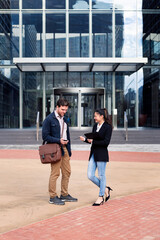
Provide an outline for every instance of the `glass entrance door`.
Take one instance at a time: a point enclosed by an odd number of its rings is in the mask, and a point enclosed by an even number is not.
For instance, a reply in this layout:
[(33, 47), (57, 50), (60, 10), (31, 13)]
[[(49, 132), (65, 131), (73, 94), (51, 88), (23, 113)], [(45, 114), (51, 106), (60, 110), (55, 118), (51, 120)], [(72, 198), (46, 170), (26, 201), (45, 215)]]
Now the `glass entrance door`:
[(68, 121), (71, 127), (77, 127), (78, 125), (78, 94), (74, 93), (76, 94), (65, 94), (64, 92), (63, 96), (67, 101), (68, 99), (69, 104), (70, 103), (68, 111), (67, 110), (66, 116), (68, 119)]
[(89, 127), (93, 126), (94, 122), (94, 111), (99, 108), (104, 108), (104, 96), (103, 94), (99, 94), (99, 92), (95, 92), (97, 93), (91, 93), (93, 94), (87, 93), (82, 93), (81, 96), (81, 126), (84, 127)]
[(65, 88), (67, 89), (57, 88), (59, 89), (54, 89), (54, 106), (56, 106), (56, 104), (57, 100), (61, 97), (63, 97), (69, 101), (70, 105), (67, 113), (66, 116), (67, 117), (71, 127), (80, 127), (78, 128), (85, 127), (89, 127), (93, 126), (94, 122), (94, 113), (95, 109), (104, 107), (104, 89), (97, 89), (91, 88), (93, 89), (87, 88)]
[(81, 99), (81, 126), (84, 127), (88, 127), (93, 126), (94, 120), (94, 112), (96, 108), (96, 102), (97, 98), (96, 94), (82, 94)]

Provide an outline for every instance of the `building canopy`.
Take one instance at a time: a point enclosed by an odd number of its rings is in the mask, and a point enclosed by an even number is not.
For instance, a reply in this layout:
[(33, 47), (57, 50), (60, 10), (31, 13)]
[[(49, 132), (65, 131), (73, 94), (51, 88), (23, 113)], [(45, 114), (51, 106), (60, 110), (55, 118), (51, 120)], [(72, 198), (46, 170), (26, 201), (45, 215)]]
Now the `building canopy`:
[(13, 61), (17, 67), (21, 72), (75, 72), (124, 72), (130, 74), (139, 70), (143, 65), (147, 63), (148, 59), (146, 58), (14, 58)]

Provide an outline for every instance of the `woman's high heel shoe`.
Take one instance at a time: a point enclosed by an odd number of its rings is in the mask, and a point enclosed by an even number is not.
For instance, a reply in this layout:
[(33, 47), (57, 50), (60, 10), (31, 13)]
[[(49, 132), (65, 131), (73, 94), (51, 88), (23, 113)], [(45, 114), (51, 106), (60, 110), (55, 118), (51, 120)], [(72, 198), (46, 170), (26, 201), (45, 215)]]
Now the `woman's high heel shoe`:
[(99, 203), (95, 203), (91, 206), (98, 206), (103, 205), (104, 201), (104, 197), (103, 200)]
[(106, 202), (110, 199), (110, 191), (114, 191), (108, 186), (105, 187), (108, 188), (108, 195), (105, 199), (105, 203)]

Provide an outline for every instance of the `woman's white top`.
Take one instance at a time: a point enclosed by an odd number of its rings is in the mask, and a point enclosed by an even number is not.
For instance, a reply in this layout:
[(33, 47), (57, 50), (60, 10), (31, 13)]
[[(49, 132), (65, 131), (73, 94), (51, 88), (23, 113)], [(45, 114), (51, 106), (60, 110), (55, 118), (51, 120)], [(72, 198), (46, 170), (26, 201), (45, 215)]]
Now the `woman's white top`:
[(96, 132), (100, 132), (99, 131), (102, 126), (104, 122), (100, 125), (100, 124), (97, 125), (97, 129)]

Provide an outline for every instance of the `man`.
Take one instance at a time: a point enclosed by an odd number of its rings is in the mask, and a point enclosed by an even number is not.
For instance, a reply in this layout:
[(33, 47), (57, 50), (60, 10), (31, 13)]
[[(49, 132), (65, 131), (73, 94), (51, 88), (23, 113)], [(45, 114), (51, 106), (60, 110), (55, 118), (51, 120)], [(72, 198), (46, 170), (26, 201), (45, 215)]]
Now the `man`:
[[(71, 174), (70, 159), (71, 153), (70, 140), (69, 127), (67, 123), (67, 121), (64, 115), (65, 115), (68, 109), (69, 104), (67, 100), (60, 98), (57, 102), (56, 110), (52, 113), (47, 116), (43, 123), (42, 132), (42, 137), (45, 142), (50, 143), (57, 143), (61, 145), (62, 153), (62, 157), (60, 161), (51, 164), (51, 172), (49, 182), (49, 190), (50, 198), (49, 203), (59, 205), (64, 205), (66, 201), (67, 202), (75, 202), (78, 200), (77, 199), (68, 194), (68, 189), (69, 179)], [(61, 192), (60, 199), (57, 195), (56, 190), (56, 182), (60, 174), (60, 168), (61, 170), (62, 175), (61, 184)]]

